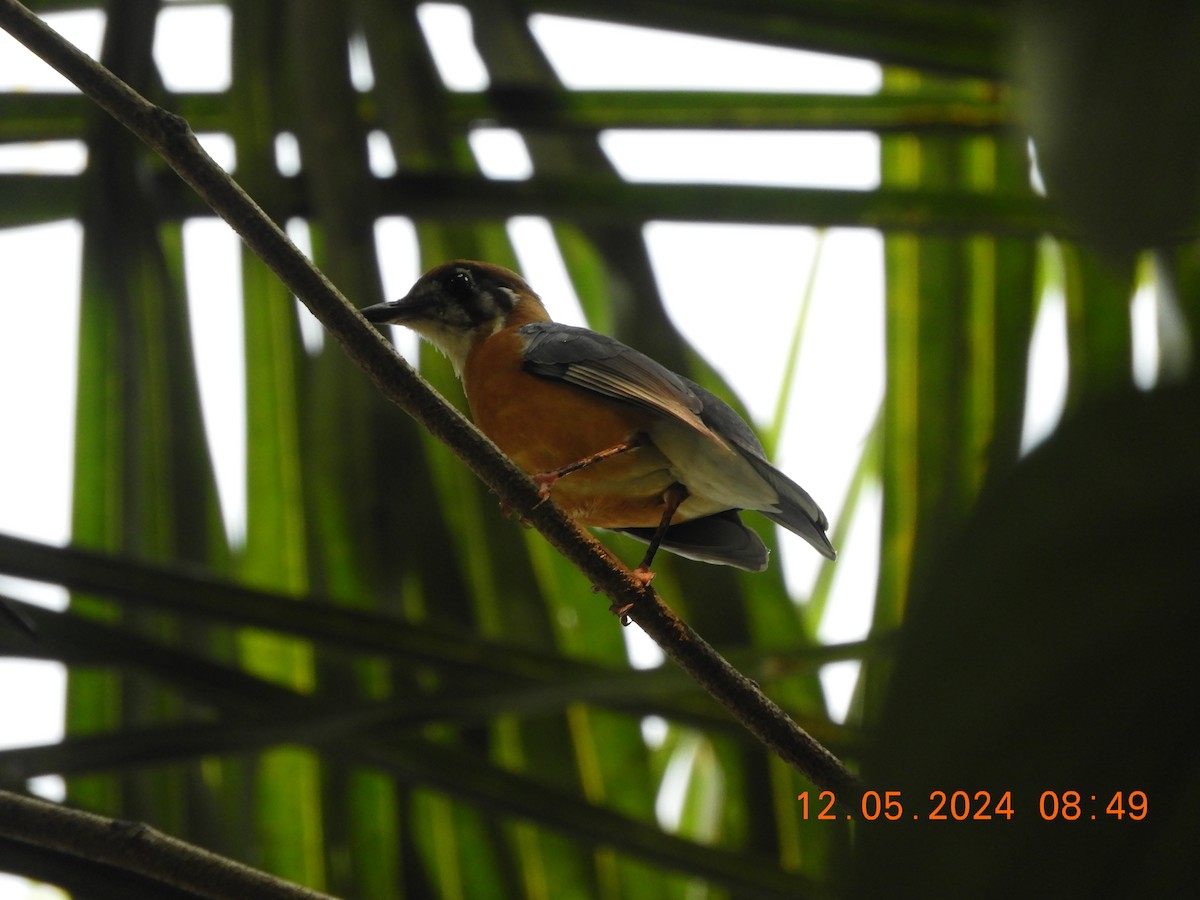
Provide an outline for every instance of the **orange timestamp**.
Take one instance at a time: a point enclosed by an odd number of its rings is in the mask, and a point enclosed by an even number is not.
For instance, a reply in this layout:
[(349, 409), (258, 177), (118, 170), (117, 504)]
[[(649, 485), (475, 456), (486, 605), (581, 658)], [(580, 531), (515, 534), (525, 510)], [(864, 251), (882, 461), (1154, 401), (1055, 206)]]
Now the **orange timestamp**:
[[(1011, 821), (1017, 813), (1014, 807), (1011, 790), (994, 794), (989, 791), (935, 790), (917, 804), (907, 803), (901, 791), (865, 790), (853, 812), (835, 809), (838, 802), (834, 791), (822, 790), (810, 804), (809, 792), (800, 793), (797, 798), (801, 805), (801, 818), (828, 821), (844, 820), (877, 821), (921, 820), (930, 821)], [(1043, 821), (1114, 820), (1142, 821), (1148, 815), (1148, 799), (1144, 790), (1119, 791), (1100, 795), (1072, 790), (1045, 790), (1039, 797), (1037, 812)]]

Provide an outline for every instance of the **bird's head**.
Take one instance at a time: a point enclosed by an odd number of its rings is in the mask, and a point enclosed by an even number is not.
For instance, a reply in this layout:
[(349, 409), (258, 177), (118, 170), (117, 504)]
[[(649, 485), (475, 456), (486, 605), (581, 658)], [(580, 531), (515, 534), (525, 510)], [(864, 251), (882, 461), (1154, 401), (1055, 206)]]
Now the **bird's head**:
[(377, 324), (397, 324), (410, 328), (426, 339), (449, 358), (457, 372), (461, 373), (469, 353), (476, 343), (511, 325), (548, 320), (548, 316), (539, 298), (522, 278), (507, 268), (484, 262), (460, 260), (440, 265), (425, 273), (404, 298), (364, 308), (361, 312), (368, 321)]

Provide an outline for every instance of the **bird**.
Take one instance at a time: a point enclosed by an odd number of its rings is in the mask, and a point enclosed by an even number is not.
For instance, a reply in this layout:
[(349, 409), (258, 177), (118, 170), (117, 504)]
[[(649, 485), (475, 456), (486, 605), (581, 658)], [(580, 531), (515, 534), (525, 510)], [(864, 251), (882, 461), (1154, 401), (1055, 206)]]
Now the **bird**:
[(741, 510), (754, 510), (804, 539), (830, 561), (837, 556), (827, 536), (828, 519), (809, 494), (770, 462), (751, 428), (731, 407), (703, 387), (611, 337), (584, 328), (553, 322), (541, 299), (518, 274), (494, 263), (457, 259), (437, 266), (422, 275), (403, 298), (366, 307), (360, 313), (374, 325), (397, 324), (411, 329), (445, 355), (461, 380), (474, 423), (569, 516), (580, 524), (623, 533), (649, 545), (634, 575), (647, 584), (654, 575), (650, 567), (658, 549), (694, 560), (760, 573), (768, 566), (768, 548), (740, 516)]

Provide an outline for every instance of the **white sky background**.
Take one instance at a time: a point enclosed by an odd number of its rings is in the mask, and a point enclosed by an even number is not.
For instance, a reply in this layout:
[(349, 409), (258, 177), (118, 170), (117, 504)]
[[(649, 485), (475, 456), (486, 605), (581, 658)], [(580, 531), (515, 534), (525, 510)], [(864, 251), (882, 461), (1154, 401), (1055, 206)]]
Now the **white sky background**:
[[(72, 222), (0, 232), (0, 487), (0, 531), (60, 544), (68, 541), (80, 228)], [(817, 233), (810, 228), (651, 223), (645, 233), (667, 307), (682, 331), (733, 386), (760, 424), (773, 417), (795, 319), (817, 247)], [(883, 393), (883, 282), (881, 237), (867, 230), (833, 229), (826, 234), (819, 256), (815, 292), (777, 463), (812, 493), (834, 520)], [(575, 88), (671, 88), (866, 93), (879, 89), (880, 71), (870, 62), (537, 15), (533, 27), (564, 83)], [(879, 180), (879, 140), (868, 134), (622, 132), (605, 134), (601, 145), (627, 180), (748, 183), (825, 187), (872, 189)], [(222, 222), (195, 219), (186, 229), (189, 263), (203, 252), (204, 266), (189, 264), (187, 272), (206, 414), (229, 528), (238, 536), (244, 516), (244, 406), (241, 395), (241, 323), (236, 239)], [(155, 50), (169, 88), (219, 90), (229, 82), (228, 17), (224, 7), (187, 7), (162, 15)], [(61, 737), (63, 673), (57, 665), (0, 659), (0, 747), (44, 742)], [(824, 641), (852, 640), (866, 635), (876, 578), (880, 502), (877, 487), (869, 492), (839, 556)], [(1035, 334), (1027, 445), (1047, 434), (1061, 412), (1065, 377), (1065, 322), (1060, 298), (1050, 297)], [(525, 218), (509, 223), (523, 270), (557, 319), (579, 323), (581, 315), (544, 220)], [(419, 10), (444, 79), (453, 90), (476, 90), (487, 77), (471, 46), (465, 10), (430, 3)], [(377, 227), (387, 293), (400, 297), (418, 274), (412, 228), (403, 220), (390, 219)], [(500, 129), (481, 129), (471, 140), (482, 167), (493, 178), (528, 178), (529, 161), (517, 134)], [(0, 32), (0, 89), (74, 90), (24, 49)], [(81, 171), (82, 149), (68, 144), (0, 148), (0, 171)], [(822, 560), (801, 540), (783, 531), (779, 558), (797, 594), (806, 592)], [(46, 19), (88, 53), (99, 53), (99, 14), (60, 14)], [(835, 714), (843, 713), (858, 666), (840, 663), (821, 672)], [(0, 590), (61, 605), (61, 593), (0, 578)], [(1134, 306), (1138, 334), (1152, 333), (1153, 301)], [(1148, 382), (1155, 358), (1153, 346), (1138, 352), (1135, 364)], [(395, 164), (375, 138), (372, 164), (382, 173)], [(228, 142), (205, 141), (223, 165), (233, 158)], [(355, 83), (369, 83), (370, 72), (358, 61)], [(637, 644), (631, 648), (643, 663), (654, 654)], [(33, 896), (5, 891), (11, 881), (0, 880), (0, 897)], [(281, 164), (287, 165), (287, 139), (280, 143)], [(412, 341), (400, 341), (401, 350), (411, 357)]]

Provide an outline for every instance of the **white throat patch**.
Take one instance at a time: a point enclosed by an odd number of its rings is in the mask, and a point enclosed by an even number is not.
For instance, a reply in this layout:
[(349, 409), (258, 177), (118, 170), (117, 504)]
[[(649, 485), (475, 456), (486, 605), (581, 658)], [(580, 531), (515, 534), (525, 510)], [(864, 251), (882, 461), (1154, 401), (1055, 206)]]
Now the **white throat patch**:
[(503, 321), (497, 317), (490, 325), (483, 325), (471, 330), (462, 330), (437, 321), (426, 321), (414, 322), (408, 325), (450, 361), (457, 377), (461, 380), (468, 354), (476, 341), (489, 337), (503, 328)]

